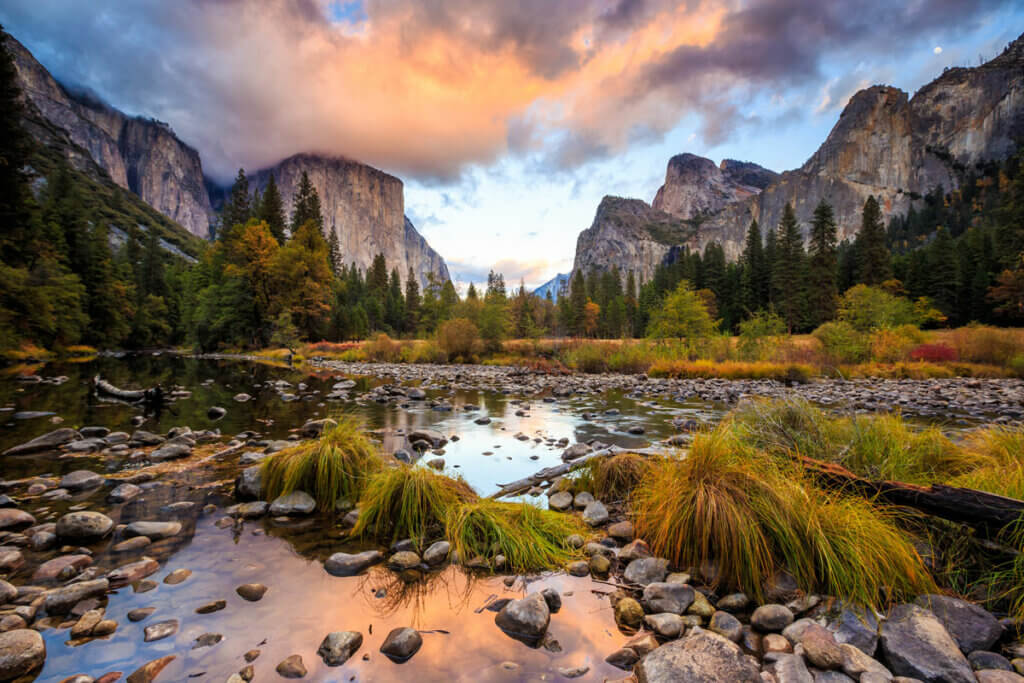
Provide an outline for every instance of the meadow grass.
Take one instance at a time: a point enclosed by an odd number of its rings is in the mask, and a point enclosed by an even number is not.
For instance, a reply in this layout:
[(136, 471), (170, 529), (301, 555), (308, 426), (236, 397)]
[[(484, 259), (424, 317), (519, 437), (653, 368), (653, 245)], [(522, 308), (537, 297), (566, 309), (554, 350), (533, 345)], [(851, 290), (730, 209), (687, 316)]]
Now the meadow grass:
[(462, 560), (481, 557), (491, 560), (498, 554), (505, 556), (506, 568), (517, 573), (530, 572), (562, 566), (580, 554), (567, 544), (566, 538), (573, 534), (583, 534), (585, 530), (579, 517), (541, 509), (525, 503), (502, 502), (489, 499), (483, 499), (451, 507), (445, 518), (447, 538)]
[(401, 464), (397, 466), (384, 468), (370, 477), (360, 499), (358, 520), (353, 531), (355, 535), (370, 535), (392, 541), (409, 538), (420, 545), (427, 539), (442, 535), (442, 526), (450, 510), (461, 504), (478, 500), (478, 496), (462, 478), (452, 478), (421, 466)]
[(851, 602), (873, 606), (887, 600), (933, 589), (934, 585), (908, 535), (897, 526), (902, 514), (894, 510), (821, 490), (808, 480), (797, 465), (762, 455), (739, 439), (735, 431), (727, 427), (697, 436), (689, 453), (684, 459), (666, 459), (653, 465), (631, 498), (638, 534), (646, 539), (655, 553), (668, 558), (679, 567), (697, 567), (709, 561), (716, 565), (720, 583), (762, 599), (765, 582), (778, 569), (788, 570), (805, 590), (821, 590)]
[(268, 501), (297, 490), (305, 491), (314, 497), (320, 509), (331, 511), (339, 499), (356, 500), (371, 474), (382, 467), (383, 461), (372, 441), (368, 438), (358, 420), (348, 415), (337, 420), (337, 424), (325, 426), (323, 434), (319, 438), (287, 448), (268, 457), (262, 465), (262, 482)]

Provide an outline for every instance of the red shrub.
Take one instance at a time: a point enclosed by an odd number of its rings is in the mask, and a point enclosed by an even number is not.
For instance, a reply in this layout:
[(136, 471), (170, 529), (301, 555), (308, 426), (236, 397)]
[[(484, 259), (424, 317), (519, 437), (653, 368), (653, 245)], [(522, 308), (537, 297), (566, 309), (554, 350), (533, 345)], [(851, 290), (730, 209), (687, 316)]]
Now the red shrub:
[(958, 355), (956, 350), (943, 344), (921, 344), (910, 351), (910, 358), (915, 361), (937, 362), (952, 361), (958, 360)]

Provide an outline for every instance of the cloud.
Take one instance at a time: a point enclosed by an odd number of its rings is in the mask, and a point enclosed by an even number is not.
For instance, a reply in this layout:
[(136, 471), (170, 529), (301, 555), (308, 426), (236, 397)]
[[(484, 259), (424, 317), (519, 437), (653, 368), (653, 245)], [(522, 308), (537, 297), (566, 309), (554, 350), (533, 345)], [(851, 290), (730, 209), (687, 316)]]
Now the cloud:
[(450, 260), (447, 263), (453, 278), (460, 282), (486, 283), (490, 270), (502, 274), (505, 280), (508, 291), (518, 287), (520, 281), (524, 281), (528, 287), (543, 283), (550, 278), (554, 270), (554, 264), (550, 261), (543, 259), (531, 261), (524, 261), (513, 259), (501, 259), (492, 264), (486, 265)]
[[(116, 0), (7, 0), (0, 9), (0, 20), (62, 80), (91, 89), (118, 108), (170, 122), (181, 137), (201, 150), (207, 171), (226, 179), (240, 166), (259, 169), (300, 150), (348, 156), (425, 183), (462, 181), (469, 166), (490, 164), (508, 154), (543, 156), (539, 170), (573, 169), (620, 153), (638, 140), (657, 141), (687, 116), (697, 116), (699, 134), (707, 145), (719, 144), (742, 130), (771, 124), (777, 114), (753, 114), (746, 105), (753, 97), (802, 90), (819, 95), (828, 81), (821, 68), (824, 60), (843, 58), (892, 60), (892, 45), (932, 45), (976, 25), (1007, 0), (921, 0), (896, 8), (886, 0), (868, 0), (855, 7), (841, 0), (687, 0), (518, 0), (137, 0), (127, 3)], [(824, 90), (830, 107), (843, 89)]]

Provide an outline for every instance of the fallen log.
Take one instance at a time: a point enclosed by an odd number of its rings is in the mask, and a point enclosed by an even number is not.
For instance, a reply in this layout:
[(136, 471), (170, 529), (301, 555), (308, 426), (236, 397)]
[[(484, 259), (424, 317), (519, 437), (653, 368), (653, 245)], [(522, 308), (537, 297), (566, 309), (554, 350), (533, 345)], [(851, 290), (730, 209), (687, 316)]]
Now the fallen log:
[(1024, 518), (1024, 501), (977, 490), (938, 484), (926, 486), (894, 481), (874, 481), (859, 476), (838, 464), (820, 461), (804, 456), (796, 456), (806, 470), (828, 488), (849, 491), (885, 504), (908, 507), (953, 522), (967, 524), (990, 536), (996, 536), (1000, 531)]
[(529, 476), (507, 484), (499, 484), (500, 489), (488, 498), (497, 499), (507, 496), (524, 493), (532, 487), (566, 474), (580, 467), (590, 459), (624, 453), (633, 453), (644, 456), (664, 455), (667, 451), (654, 448), (634, 449), (627, 449), (616, 446), (611, 446), (584, 455), (574, 460), (555, 466), (545, 468)]
[(119, 388), (97, 375), (94, 378), (93, 383), (98, 393), (129, 402), (137, 402), (143, 400), (146, 394), (145, 390), (127, 390)]

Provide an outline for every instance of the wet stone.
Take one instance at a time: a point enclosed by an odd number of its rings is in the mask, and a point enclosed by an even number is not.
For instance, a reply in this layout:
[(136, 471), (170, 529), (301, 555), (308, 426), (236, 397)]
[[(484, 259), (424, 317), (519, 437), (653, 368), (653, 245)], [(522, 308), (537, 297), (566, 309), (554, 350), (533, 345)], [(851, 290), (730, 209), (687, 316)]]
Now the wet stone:
[(308, 673), (301, 656), (297, 654), (293, 654), (282, 661), (277, 665), (276, 670), (281, 677), (290, 679), (297, 678), (303, 678)]
[(77, 511), (63, 515), (57, 522), (55, 532), (59, 538), (75, 541), (92, 541), (105, 537), (113, 529), (114, 521), (102, 513), (91, 511)]
[(382, 552), (375, 550), (369, 550), (357, 554), (337, 553), (331, 555), (325, 563), (325, 570), (332, 575), (342, 577), (355, 575), (370, 567), (381, 562), (384, 558)]
[(82, 491), (96, 488), (103, 485), (104, 481), (103, 477), (96, 473), (88, 470), (76, 470), (65, 475), (61, 478), (59, 486), (73, 492)]
[(241, 585), (236, 588), (236, 593), (244, 599), (250, 602), (255, 602), (260, 600), (265, 594), (268, 589), (265, 585), (257, 583), (249, 583)]
[(339, 666), (345, 663), (362, 645), (363, 637), (361, 633), (354, 631), (342, 631), (329, 633), (320, 644), (317, 653), (328, 666)]
[(151, 642), (163, 639), (173, 635), (178, 631), (178, 620), (174, 619), (170, 619), (164, 621), (158, 622), (144, 628), (144, 642)]
[(36, 631), (28, 629), (16, 629), (0, 634), (0, 680), (6, 681), (16, 679), (41, 667), (46, 657), (46, 647), (41, 635)]
[(128, 525), (124, 530), (124, 535), (127, 537), (143, 536), (153, 540), (158, 540), (175, 536), (181, 531), (182, 527), (181, 522), (171, 521), (166, 522), (158, 521), (136, 521)]
[(295, 491), (281, 496), (274, 500), (270, 505), (269, 511), (272, 516), (307, 515), (312, 513), (316, 507), (316, 501), (308, 494), (302, 491)]
[(660, 558), (640, 558), (634, 560), (628, 564), (624, 573), (626, 580), (637, 584), (645, 586), (651, 583), (660, 582), (666, 577), (668, 561)]
[(774, 604), (769, 604), (758, 607), (751, 616), (751, 625), (756, 629), (762, 632), (779, 632), (788, 626), (793, 623), (794, 618), (792, 613), (789, 609), (782, 605)]
[(132, 500), (142, 493), (142, 489), (138, 486), (131, 483), (121, 483), (114, 488), (108, 495), (108, 502), (115, 504), (120, 504), (128, 502)]
[(423, 560), (430, 566), (436, 566), (445, 562), (448, 558), (450, 550), (450, 543), (446, 541), (438, 541), (428, 547), (423, 556)]
[(422, 636), (414, 629), (407, 627), (399, 627), (390, 631), (380, 649), (381, 652), (394, 661), (401, 662), (408, 660), (422, 647)]
[(538, 592), (528, 595), (522, 599), (509, 601), (498, 613), (495, 618), (496, 625), (506, 633), (514, 637), (530, 640), (538, 640), (545, 635), (550, 619), (550, 609), (544, 595)]
[(198, 614), (210, 614), (225, 609), (226, 605), (226, 600), (220, 599), (205, 604), (199, 607), (194, 611)]
[(155, 607), (147, 607), (143, 608), (137, 608), (132, 610), (127, 613), (127, 618), (132, 622), (142, 621), (152, 615), (155, 611)]
[(188, 579), (192, 574), (191, 570), (184, 568), (180, 568), (173, 571), (164, 578), (163, 583), (170, 585), (177, 585)]
[(204, 633), (196, 638), (191, 649), (197, 649), (206, 647), (210, 647), (217, 644), (223, 640), (223, 635), (218, 633)]

